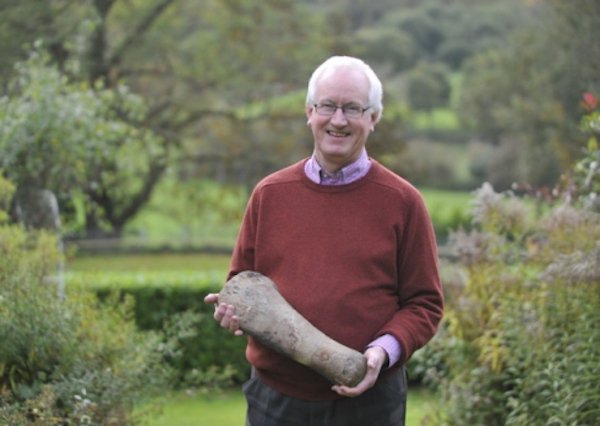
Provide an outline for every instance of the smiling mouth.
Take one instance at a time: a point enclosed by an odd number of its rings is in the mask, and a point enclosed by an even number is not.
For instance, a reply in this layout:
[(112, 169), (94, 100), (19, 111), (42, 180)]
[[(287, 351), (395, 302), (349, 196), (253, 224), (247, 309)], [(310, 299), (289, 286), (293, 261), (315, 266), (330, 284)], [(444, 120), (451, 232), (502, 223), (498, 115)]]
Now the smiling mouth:
[(327, 130), (326, 133), (331, 136), (334, 137), (345, 137), (349, 135), (349, 133), (345, 132), (334, 131), (332, 130)]

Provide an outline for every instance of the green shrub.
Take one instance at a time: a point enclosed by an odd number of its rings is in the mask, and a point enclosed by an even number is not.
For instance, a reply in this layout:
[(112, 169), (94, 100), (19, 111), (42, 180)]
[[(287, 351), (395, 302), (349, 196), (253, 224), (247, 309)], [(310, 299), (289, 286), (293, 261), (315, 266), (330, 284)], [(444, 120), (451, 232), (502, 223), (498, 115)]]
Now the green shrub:
[(445, 403), (444, 409), (430, 419), (433, 424), (456, 425), (497, 425), (548, 424), (594, 425), (600, 423), (600, 355), (598, 324), (600, 320), (600, 215), (584, 209), (563, 205), (532, 211), (533, 204), (525, 203), (509, 194), (498, 194), (488, 185), (484, 185), (476, 195), (473, 212), (477, 230), (452, 233), (450, 241), (460, 261), (461, 273), (446, 281), (447, 312), (441, 332), (431, 346), (439, 360), (429, 373), (441, 390)]
[(100, 305), (91, 293), (71, 291), (64, 300), (59, 299), (54, 282), (47, 279), (56, 273), (57, 263), (60, 257), (55, 236), (42, 232), (27, 232), (18, 226), (0, 225), (0, 343), (0, 424), (18, 425), (23, 424), (43, 425), (66, 424), (130, 424), (135, 420), (132, 415), (134, 403), (162, 389), (169, 380), (171, 373), (164, 363), (165, 351), (164, 339), (156, 333), (140, 333), (131, 319), (133, 306), (131, 298), (126, 298), (122, 304), (113, 300)]
[(7, 213), (15, 188), (13, 184), (7, 180), (3, 178), (3, 174), (0, 168), (0, 223), (7, 221), (8, 217), (8, 213)]
[(167, 358), (168, 363), (177, 371), (176, 387), (221, 385), (232, 382), (240, 383), (249, 376), (249, 366), (245, 359), (244, 352), (246, 342), (244, 338), (236, 338), (219, 327), (212, 317), (214, 309), (211, 305), (207, 305), (202, 301), (207, 293), (219, 291), (222, 285), (222, 279), (219, 274), (188, 271), (172, 272), (74, 272), (69, 274), (68, 286), (72, 288), (86, 287), (94, 290), (102, 301), (109, 297), (123, 298), (130, 295), (135, 301), (134, 319), (138, 327), (143, 330), (163, 331), (174, 340), (178, 350)]
[[(521, 336), (516, 354), (522, 358), (523, 373), (513, 379), (508, 401), (510, 410), (506, 420), (506, 425), (537, 424), (545, 420), (547, 424), (596, 425), (600, 420), (600, 337), (599, 319), (600, 297), (597, 286), (589, 283), (570, 283), (562, 281), (554, 281), (544, 303), (545, 329), (530, 334), (528, 341)], [(536, 341), (536, 346), (539, 350), (533, 357), (527, 353), (533, 337)], [(600, 246), (596, 253), (596, 262), (600, 254)]]

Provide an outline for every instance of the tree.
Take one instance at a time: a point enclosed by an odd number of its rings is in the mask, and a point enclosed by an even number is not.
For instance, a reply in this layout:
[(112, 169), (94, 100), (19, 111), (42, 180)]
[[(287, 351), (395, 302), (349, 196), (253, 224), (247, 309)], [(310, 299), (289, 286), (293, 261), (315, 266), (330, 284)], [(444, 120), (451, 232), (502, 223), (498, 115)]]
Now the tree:
[[(105, 156), (87, 167), (86, 176), (90, 181), (85, 190), (88, 233), (96, 232), (104, 225), (118, 234), (127, 221), (142, 207), (172, 158), (186, 158), (189, 150), (203, 144), (207, 157), (211, 157), (214, 145), (208, 143), (201, 132), (203, 119), (212, 116), (235, 115), (238, 108), (247, 103), (296, 89), (303, 82), (316, 57), (319, 62), (328, 40), (326, 31), (321, 32), (321, 18), (292, 1), (258, 3), (240, 0), (204, 2), (201, 7), (197, 2), (186, 0), (157, 0), (150, 2), (135, 1), (97, 0), (83, 3), (65, 0), (47, 3), (40, 13), (30, 15), (47, 23), (41, 32), (24, 25), (29, 12), (36, 7), (38, 2), (25, 0), (3, 8), (10, 14), (9, 33), (17, 39), (30, 41), (39, 36), (45, 41), (52, 40), (51, 58), (71, 81), (83, 81), (90, 89), (101, 88), (119, 92), (123, 82), (134, 92), (145, 98), (149, 109), (141, 116), (119, 115), (124, 124), (161, 136), (155, 138), (151, 148), (145, 148), (128, 174), (123, 158), (132, 159), (130, 152), (124, 156)], [(70, 31), (59, 31), (62, 21), (79, 23), (68, 27)], [(129, 107), (117, 105), (122, 98), (117, 95), (113, 106), (125, 112)], [(12, 46), (16, 53), (11, 57), (18, 57), (23, 51)], [(131, 148), (124, 141), (120, 145), (124, 151)], [(169, 155), (178, 151), (180, 155)]]
[(391, 64), (394, 72), (402, 72), (414, 66), (418, 59), (418, 54), (416, 46), (409, 34), (387, 27), (370, 27), (359, 30), (355, 35), (355, 39), (358, 46), (355, 47), (356, 55), (362, 58), (369, 63)]
[(449, 70), (444, 64), (438, 63), (427, 63), (423, 62), (407, 73), (407, 90), (409, 103), (415, 109), (429, 111), (438, 106), (447, 105), (450, 95)]
[(520, 27), (527, 18), (528, 9), (522, 5), (520, 0), (506, 0), (501, 2), (457, 1), (441, 6), (438, 1), (430, 5), (429, 14), (435, 18), (437, 28), (443, 34), (443, 38), (438, 45), (434, 56), (436, 60), (444, 62), (453, 69), (460, 69), (464, 60), (476, 54), (504, 45), (514, 30)]
[(595, 72), (599, 64), (597, 57), (593, 53), (600, 35), (597, 24), (600, 20), (600, 4), (592, 1), (581, 0), (574, 2), (556, 2), (544, 3), (532, 9), (535, 14), (527, 27), (512, 38), (509, 44), (471, 59), (465, 66), (464, 91), (460, 108), (466, 121), (470, 122), (483, 135), (497, 143), (503, 140), (517, 140), (520, 147), (520, 156), (528, 166), (527, 181), (535, 185), (554, 185), (561, 172), (571, 165), (581, 150), (583, 138), (578, 126), (578, 116), (573, 114), (583, 91), (594, 91), (600, 84)]
[(42, 50), (36, 50), (28, 61), (17, 66), (18, 73), (9, 89), (9, 97), (0, 98), (0, 166), (17, 186), (17, 194), (25, 195), (32, 190), (50, 189), (63, 201), (78, 192), (91, 197), (102, 197), (104, 193), (96, 178), (101, 175), (103, 184), (113, 183), (113, 197), (123, 196), (119, 209), (105, 209), (102, 218), (118, 233), (122, 230), (122, 226), (147, 199), (149, 191), (140, 175), (158, 173), (146, 170), (160, 159), (166, 164), (167, 153), (163, 148), (160, 137), (149, 130), (135, 124), (144, 119), (145, 107), (141, 98), (130, 93), (122, 86), (115, 91), (98, 86), (94, 89), (85, 84), (69, 83), (56, 67), (49, 65), (49, 56)]
[(70, 54), (69, 50), (80, 50), (76, 36), (80, 31), (81, 24), (86, 18), (89, 3), (75, 0), (55, 0), (40, 2), (27, 0), (16, 2), (9, 0), (0, 0), (0, 12), (2, 16), (0, 23), (0, 86), (4, 89), (14, 72), (14, 64), (26, 60), (29, 54), (29, 49), (36, 40), (44, 40), (45, 45), (57, 64), (62, 67)]

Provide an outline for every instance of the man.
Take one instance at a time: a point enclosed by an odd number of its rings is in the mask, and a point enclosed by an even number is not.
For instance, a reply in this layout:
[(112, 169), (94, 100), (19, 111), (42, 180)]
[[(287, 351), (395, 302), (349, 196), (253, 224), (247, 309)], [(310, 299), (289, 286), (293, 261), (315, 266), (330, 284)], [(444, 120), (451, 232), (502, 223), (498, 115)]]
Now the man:
[[(372, 69), (360, 59), (348, 57), (331, 57), (315, 70), (309, 82), (305, 113), (315, 141), (312, 156), (267, 177), (256, 186), (249, 201), (233, 254), (229, 278), (246, 269), (260, 272), (273, 280), (286, 300), (316, 327), (338, 342), (362, 352), (367, 360), (367, 375), (355, 388), (331, 383), (315, 372), (271, 350), (249, 336), (246, 355), (253, 368), (253, 377), (243, 386), (248, 404), (247, 426), (312, 425), (379, 426), (404, 425), (407, 387), (404, 365), (413, 352), (432, 339), (443, 312), (443, 297), (438, 273), (436, 243), (430, 220), (421, 196), (415, 188), (368, 156), (365, 145), (382, 114), (382, 85)], [(215, 304), (214, 316), (221, 326), (241, 335), (234, 307), (218, 303), (218, 294), (209, 294), (204, 301)]]

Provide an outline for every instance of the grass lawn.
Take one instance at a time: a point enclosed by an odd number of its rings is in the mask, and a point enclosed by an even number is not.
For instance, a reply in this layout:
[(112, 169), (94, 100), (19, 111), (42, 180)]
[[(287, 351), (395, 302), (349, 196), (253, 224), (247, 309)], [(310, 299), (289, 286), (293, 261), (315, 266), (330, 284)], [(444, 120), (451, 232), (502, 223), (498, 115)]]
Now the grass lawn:
[(187, 270), (202, 271), (227, 271), (230, 260), (230, 255), (187, 253), (160, 253), (156, 254), (102, 254), (90, 256), (77, 256), (71, 259), (67, 262), (67, 266), (71, 271), (86, 272), (108, 271), (119, 272), (146, 272)]
[[(237, 390), (231, 390), (209, 395), (188, 395), (184, 393), (179, 393), (166, 397), (161, 412), (141, 424), (144, 426), (213, 426), (243, 426), (245, 417), (245, 401), (241, 392)], [(436, 403), (436, 395), (428, 389), (422, 388), (416, 388), (409, 391), (406, 426), (418, 426), (425, 414), (429, 412)]]
[(432, 220), (437, 219), (441, 221), (451, 221), (452, 215), (461, 214), (466, 216), (470, 214), (471, 207), (473, 202), (474, 196), (473, 192), (463, 191), (457, 191), (437, 189), (430, 189), (426, 188), (421, 190), (424, 199), (431, 216)]

